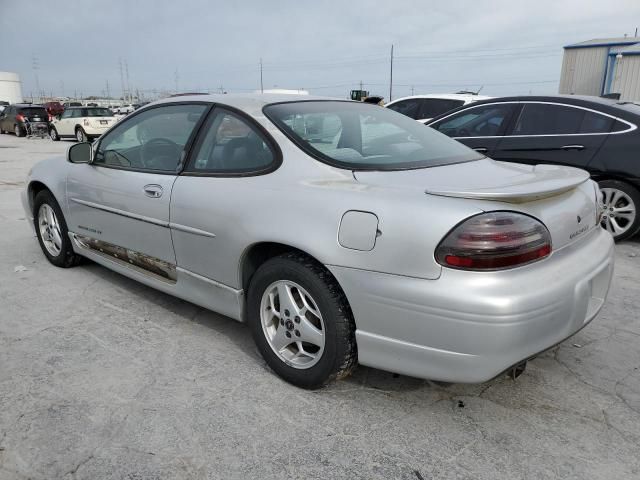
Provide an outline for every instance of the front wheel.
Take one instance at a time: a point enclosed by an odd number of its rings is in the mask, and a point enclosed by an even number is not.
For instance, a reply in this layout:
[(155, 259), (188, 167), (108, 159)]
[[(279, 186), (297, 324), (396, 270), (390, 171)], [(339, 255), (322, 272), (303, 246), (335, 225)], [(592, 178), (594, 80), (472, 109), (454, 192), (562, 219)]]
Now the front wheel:
[(52, 141), (59, 141), (60, 139), (56, 129), (54, 128), (56, 127), (51, 127), (50, 132), (49, 130), (49, 135)]
[(311, 389), (321, 387), (332, 380), (347, 377), (355, 367), (357, 360), (357, 351), (355, 339), (355, 323), (347, 300), (336, 280), (322, 265), (301, 254), (289, 253), (270, 259), (258, 268), (250, 283), (247, 300), (248, 323), (257, 346), (268, 365), (282, 378), (299, 387)]
[(81, 262), (81, 257), (74, 252), (68, 233), (67, 225), (59, 205), (51, 193), (47, 190), (43, 190), (36, 195), (34, 202), (34, 218), (35, 228), (39, 243), (44, 254), (52, 265), (64, 268), (68, 268), (76, 265)]
[(603, 212), (601, 222), (601, 226), (611, 233), (615, 241), (620, 241), (629, 238), (635, 234), (640, 230), (640, 215), (638, 215), (638, 208), (640, 208), (640, 192), (634, 187), (624, 182), (616, 180), (604, 180), (599, 182)]

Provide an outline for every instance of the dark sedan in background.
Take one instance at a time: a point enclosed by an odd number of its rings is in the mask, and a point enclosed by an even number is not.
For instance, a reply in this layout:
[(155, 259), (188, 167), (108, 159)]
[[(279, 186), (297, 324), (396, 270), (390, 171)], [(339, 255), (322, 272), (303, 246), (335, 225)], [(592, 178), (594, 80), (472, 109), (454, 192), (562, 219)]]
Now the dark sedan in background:
[(640, 105), (633, 103), (595, 97), (571, 96), (516, 96), (490, 99), (467, 105), (428, 121), (427, 125), (496, 160), (530, 164), (558, 164), (578, 167), (587, 170), (600, 186), (604, 211), (601, 224), (618, 240), (629, 238), (640, 230), (640, 130)]
[(47, 133), (49, 122), (49, 115), (44, 106), (40, 105), (24, 104), (16, 104), (8, 106), (0, 115), (0, 133), (8, 133), (12, 132), (19, 137), (25, 136), (31, 130), (35, 128), (42, 129)]

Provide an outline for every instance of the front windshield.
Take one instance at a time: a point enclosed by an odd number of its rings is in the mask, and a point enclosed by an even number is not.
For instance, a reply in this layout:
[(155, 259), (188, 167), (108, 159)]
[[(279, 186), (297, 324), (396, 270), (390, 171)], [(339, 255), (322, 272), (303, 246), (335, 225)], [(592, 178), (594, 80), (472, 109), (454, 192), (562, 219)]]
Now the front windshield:
[(267, 105), (263, 112), (303, 150), (322, 161), (343, 168), (358, 170), (393, 170), (430, 167), (481, 159), (481, 155), (465, 146), (416, 121), (394, 111), (369, 104), (340, 101), (301, 101)]
[(88, 108), (87, 111), (87, 117), (108, 117), (113, 116), (113, 112), (110, 110), (106, 108)]

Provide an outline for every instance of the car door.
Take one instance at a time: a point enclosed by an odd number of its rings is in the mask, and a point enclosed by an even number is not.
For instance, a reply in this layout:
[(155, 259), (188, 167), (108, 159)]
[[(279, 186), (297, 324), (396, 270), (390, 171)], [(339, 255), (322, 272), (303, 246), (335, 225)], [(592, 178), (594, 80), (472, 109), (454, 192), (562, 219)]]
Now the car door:
[(217, 107), (204, 123), (184, 171), (175, 182), (171, 202), (171, 213), (172, 233), (178, 267), (189, 272), (233, 288), (240, 288), (238, 274), (238, 261), (247, 244), (246, 234), (242, 226), (244, 218), (249, 218), (257, 193), (266, 189), (272, 193), (273, 185), (265, 179), (280, 164), (279, 150), (270, 138), (252, 119), (233, 111)]
[(8, 106), (10, 107), (6, 107), (2, 115), (0, 115), (0, 128), (4, 131), (12, 131), (13, 127), (13, 125), (9, 126), (9, 120), (15, 107)]
[(180, 103), (176, 104), (163, 104), (141, 111), (119, 124), (104, 135), (94, 148), (92, 163), (73, 165), (67, 179), (67, 196), (69, 212), (69, 229), (75, 233), (93, 240), (95, 245), (114, 251), (124, 249), (130, 259), (132, 255), (143, 254), (153, 260), (175, 265), (175, 258), (169, 226), (169, 206), (172, 187), (196, 126), (209, 105), (202, 103)]
[(435, 122), (427, 124), (431, 127), (455, 139), (481, 153), (492, 157), (503, 135), (507, 130), (518, 108), (518, 102), (495, 102), (486, 104), (472, 105), (442, 118)]
[(521, 103), (521, 109), (511, 129), (501, 140), (498, 146), (492, 154), (492, 159), (530, 164), (551, 163), (585, 168), (603, 143), (615, 120), (613, 117), (594, 110), (572, 105), (548, 102), (525, 101)]
[(73, 130), (70, 125), (73, 109), (66, 109), (61, 115), (59, 120), (55, 121), (54, 125), (59, 136), (73, 135)]

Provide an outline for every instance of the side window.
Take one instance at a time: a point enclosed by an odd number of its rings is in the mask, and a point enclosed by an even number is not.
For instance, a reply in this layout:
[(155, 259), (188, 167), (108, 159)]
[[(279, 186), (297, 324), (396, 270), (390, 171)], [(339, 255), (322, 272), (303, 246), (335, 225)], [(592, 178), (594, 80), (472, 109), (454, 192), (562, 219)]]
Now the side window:
[(215, 114), (210, 116), (201, 131), (206, 133), (200, 136), (200, 138), (194, 149), (194, 154), (185, 171), (199, 173), (245, 173), (258, 172), (268, 168), (275, 162), (275, 155), (261, 132), (246, 119), (229, 111), (218, 109)]
[(491, 104), (470, 108), (455, 114), (431, 125), (435, 129), (451, 137), (474, 137), (497, 136), (502, 135), (508, 119), (513, 109), (513, 104), (508, 104)]
[(181, 105), (169, 105), (152, 108), (122, 121), (118, 126), (102, 137), (97, 149), (93, 164), (156, 171), (175, 172), (179, 166), (183, 150), (198, 121), (206, 109), (208, 105), (196, 104), (183, 104)]
[(527, 135), (574, 134), (579, 133), (586, 111), (582, 109), (559, 105), (535, 103), (525, 103), (511, 135)]
[(463, 105), (464, 101), (460, 100), (450, 99), (429, 98), (427, 99), (421, 99), (421, 105), (420, 112), (417, 119), (428, 119), (433, 118), (454, 109)]
[(398, 102), (388, 106), (388, 108), (402, 114), (414, 119), (418, 119), (421, 117), (418, 117), (420, 104), (417, 99), (411, 99)]
[(72, 111), (68, 109), (65, 109), (61, 115), (61, 119), (63, 119), (70, 118), (71, 114)]
[(611, 130), (613, 132), (619, 132), (624, 131), (629, 129), (630, 127), (628, 124), (623, 122), (619, 120), (615, 120), (615, 122)]
[(583, 119), (578, 133), (606, 133), (610, 132), (614, 119), (594, 112), (585, 111)]

